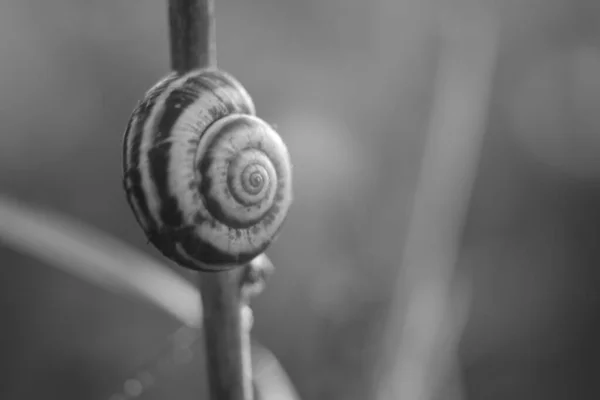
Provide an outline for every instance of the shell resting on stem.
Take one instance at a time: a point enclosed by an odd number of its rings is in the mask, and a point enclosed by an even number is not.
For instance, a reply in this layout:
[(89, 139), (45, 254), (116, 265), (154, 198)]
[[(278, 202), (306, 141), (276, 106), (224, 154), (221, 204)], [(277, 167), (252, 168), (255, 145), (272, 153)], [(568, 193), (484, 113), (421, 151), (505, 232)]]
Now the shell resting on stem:
[(291, 164), (288, 151), (280, 136), (265, 122), (255, 116), (255, 107), (248, 93), (237, 80), (225, 72), (215, 69), (202, 69), (182, 74), (174, 72), (166, 76), (150, 89), (132, 114), (124, 136), (123, 151), (124, 186), (129, 204), (149, 241), (167, 257), (181, 265), (195, 270), (216, 271), (247, 263), (265, 250), (278, 234), (292, 201)]

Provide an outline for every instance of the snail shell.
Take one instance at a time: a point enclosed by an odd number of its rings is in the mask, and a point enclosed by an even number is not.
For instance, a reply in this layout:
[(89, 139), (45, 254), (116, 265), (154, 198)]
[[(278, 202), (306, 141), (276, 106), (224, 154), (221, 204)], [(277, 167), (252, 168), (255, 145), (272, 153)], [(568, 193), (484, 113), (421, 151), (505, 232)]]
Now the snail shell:
[(288, 151), (280, 136), (265, 122), (255, 116), (255, 107), (248, 93), (237, 80), (225, 72), (214, 69), (202, 69), (183, 74), (174, 72), (166, 76), (149, 90), (130, 118), (124, 137), (123, 164), (125, 189), (129, 203), (148, 240), (166, 256), (181, 265), (198, 270), (220, 270), (248, 262), (263, 252), (276, 237), (284, 221), (292, 200), (291, 165)]

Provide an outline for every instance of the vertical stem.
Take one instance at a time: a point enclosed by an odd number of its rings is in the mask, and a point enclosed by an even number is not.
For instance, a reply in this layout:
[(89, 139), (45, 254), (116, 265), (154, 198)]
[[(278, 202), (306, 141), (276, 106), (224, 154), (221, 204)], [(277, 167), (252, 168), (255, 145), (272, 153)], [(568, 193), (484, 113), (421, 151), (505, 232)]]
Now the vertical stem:
[(207, 361), (211, 399), (216, 400), (252, 400), (252, 393), (249, 332), (242, 322), (242, 310), (244, 306), (240, 294), (240, 286), (244, 268), (235, 268), (229, 271), (213, 273), (205, 273), (200, 276), (200, 287), (204, 308), (204, 320)]
[(214, 14), (214, 0), (168, 0), (169, 10), (171, 69), (182, 72), (201, 67), (216, 66), (216, 48)]
[[(199, 284), (204, 311), (204, 326), (208, 373), (211, 400), (252, 400), (252, 389), (249, 335), (249, 327), (243, 325), (242, 316), (244, 304), (240, 292), (244, 268), (242, 266), (223, 272), (200, 273)], [(217, 66), (216, 55), (214, 9), (214, 0), (169, 0), (169, 13), (171, 60), (171, 69), (181, 72), (204, 67)]]

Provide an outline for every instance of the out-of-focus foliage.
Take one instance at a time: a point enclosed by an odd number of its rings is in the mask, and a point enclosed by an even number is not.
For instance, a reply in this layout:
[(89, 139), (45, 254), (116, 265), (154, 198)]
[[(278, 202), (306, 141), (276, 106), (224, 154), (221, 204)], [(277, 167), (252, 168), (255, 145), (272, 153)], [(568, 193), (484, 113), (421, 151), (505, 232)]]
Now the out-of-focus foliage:
[[(366, 399), (393, 282), (398, 266), (431, 105), (440, 44), (435, 27), (450, 3), (466, 7), (485, 3), (501, 25), (500, 51), (493, 86), (484, 147), (458, 269), (472, 278), (472, 309), (461, 345), (461, 374), (467, 399), (597, 399), (599, 288), (599, 186), (600, 6), (596, 0), (439, 0), (324, 0), (318, 1), (216, 0), (219, 65), (239, 78), (252, 94), (260, 115), (276, 126), (288, 144), (294, 163), (295, 203), (280, 238), (268, 252), (277, 269), (266, 290), (255, 302), (255, 334), (282, 362), (303, 399)], [(168, 69), (167, 9), (163, 0), (110, 0), (91, 2), (68, 0), (4, 0), (0, 5), (0, 191), (27, 201), (34, 201), (81, 219), (153, 255), (126, 204), (120, 183), (121, 139), (127, 117), (144, 91)], [(176, 323), (155, 310), (105, 292), (4, 247), (0, 249), (2, 349), (0, 399), (105, 398), (177, 328)], [(146, 399), (196, 399), (203, 388), (201, 359), (166, 374)]]

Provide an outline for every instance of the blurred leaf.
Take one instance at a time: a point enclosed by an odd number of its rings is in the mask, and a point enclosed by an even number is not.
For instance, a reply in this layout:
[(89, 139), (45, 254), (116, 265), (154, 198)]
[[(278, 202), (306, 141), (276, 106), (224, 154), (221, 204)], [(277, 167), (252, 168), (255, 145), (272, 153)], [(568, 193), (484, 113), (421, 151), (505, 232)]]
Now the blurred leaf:
[(155, 260), (136, 251), (106, 234), (73, 220), (42, 209), (33, 208), (6, 197), (0, 197), (0, 239), (13, 249), (35, 257), (55, 267), (107, 289), (139, 297), (161, 308), (188, 326), (201, 326), (201, 299), (198, 292), (190, 283)]
[(300, 398), (298, 394), (295, 390), (288, 376), (272, 352), (257, 342), (253, 340), (252, 345), (253, 380), (258, 393), (257, 400), (299, 400)]
[[(197, 289), (184, 279), (160, 263), (102, 232), (62, 215), (25, 205), (20, 202), (0, 195), (0, 239), (10, 247), (25, 254), (30, 255), (66, 272), (77, 276), (106, 289), (135, 296), (147, 301), (163, 309), (189, 327), (200, 327), (202, 323), (201, 297)], [(255, 341), (252, 346), (253, 366), (255, 373), (254, 379), (260, 400), (299, 400), (287, 375), (273, 354)], [(271, 264), (266, 256), (260, 256), (254, 262)]]

